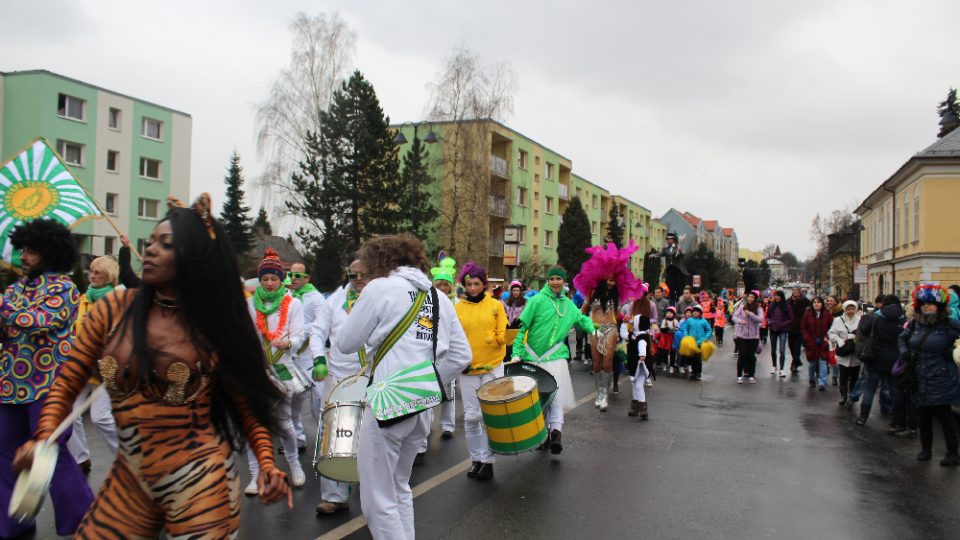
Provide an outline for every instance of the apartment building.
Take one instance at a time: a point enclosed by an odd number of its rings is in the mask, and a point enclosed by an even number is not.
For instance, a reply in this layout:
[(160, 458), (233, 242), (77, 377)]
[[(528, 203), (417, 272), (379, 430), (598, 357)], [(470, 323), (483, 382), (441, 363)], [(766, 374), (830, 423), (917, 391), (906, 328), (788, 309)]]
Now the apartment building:
[(956, 201), (960, 199), (960, 129), (953, 131), (910, 158), (866, 197), (856, 210), (861, 225), (859, 247), (860, 263), (868, 264), (868, 282), (861, 286), (861, 296), (870, 299), (881, 293), (894, 294), (905, 300), (918, 283), (933, 282), (947, 285), (960, 283), (960, 236), (956, 232), (954, 217)]
[[(44, 70), (0, 73), (0, 156), (5, 160), (17, 154), (38, 137), (46, 139), (97, 201), (103, 209), (136, 244), (141, 253), (146, 239), (165, 212), (165, 198), (171, 194), (185, 200), (189, 196), (192, 125), (192, 118), (188, 114)], [(119, 248), (118, 234), (105, 220), (89, 220), (74, 227), (73, 231), (83, 253), (94, 255), (115, 254)]]

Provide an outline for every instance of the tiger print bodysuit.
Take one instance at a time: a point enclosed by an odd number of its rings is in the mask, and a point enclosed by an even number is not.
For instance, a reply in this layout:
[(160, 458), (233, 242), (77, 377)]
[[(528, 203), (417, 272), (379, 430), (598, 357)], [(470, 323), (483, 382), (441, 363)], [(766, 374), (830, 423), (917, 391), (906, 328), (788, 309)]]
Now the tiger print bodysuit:
[[(135, 293), (131, 291), (117, 291), (98, 301), (86, 318), (68, 361), (61, 368), (40, 417), (36, 439), (46, 439), (72, 408), (75, 398), (92, 373), (103, 380), (110, 396), (119, 438), (119, 452), (110, 472), (76, 533), (76, 538), (104, 539), (157, 538), (163, 530), (169, 538), (235, 538), (239, 528), (240, 488), (235, 454), (216, 430), (211, 419), (213, 359), (191, 365), (181, 361), (170, 362), (163, 374), (156, 368), (151, 375), (151, 384), (141, 387), (131, 386), (130, 365), (116, 358), (130, 358), (130, 343), (120, 343), (115, 330)], [(255, 453), (261, 470), (276, 469), (270, 432), (253, 417), (242, 397), (235, 397), (234, 405), (242, 418), (242, 430)]]

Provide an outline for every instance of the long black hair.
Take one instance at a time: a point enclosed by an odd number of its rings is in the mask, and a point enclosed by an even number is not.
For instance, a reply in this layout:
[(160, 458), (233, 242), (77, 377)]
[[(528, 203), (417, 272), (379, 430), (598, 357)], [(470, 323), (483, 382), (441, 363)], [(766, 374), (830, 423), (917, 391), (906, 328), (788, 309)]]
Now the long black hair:
[[(216, 365), (211, 376), (212, 404), (212, 421), (215, 429), (236, 449), (242, 448), (241, 419), (234, 400), (242, 399), (256, 419), (273, 433), (279, 433), (279, 423), (275, 416), (284, 396), (268, 375), (268, 367), (259, 337), (249, 314), (241, 283), (237, 258), (220, 224), (212, 219), (212, 230), (217, 238), (211, 239), (205, 223), (196, 211), (186, 208), (172, 208), (162, 221), (169, 221), (173, 235), (179, 310), (178, 314), (189, 332), (192, 344), (200, 351), (216, 355)], [(148, 345), (147, 317), (157, 291), (144, 282), (136, 294), (120, 325), (122, 332), (131, 330), (140, 386), (145, 386), (152, 371), (153, 360), (161, 353)]]
[(607, 306), (612, 303), (613, 307), (616, 308), (619, 306), (619, 294), (616, 286), (608, 287), (605, 279), (599, 282), (592, 295), (591, 301), (599, 301), (603, 311), (607, 311)]

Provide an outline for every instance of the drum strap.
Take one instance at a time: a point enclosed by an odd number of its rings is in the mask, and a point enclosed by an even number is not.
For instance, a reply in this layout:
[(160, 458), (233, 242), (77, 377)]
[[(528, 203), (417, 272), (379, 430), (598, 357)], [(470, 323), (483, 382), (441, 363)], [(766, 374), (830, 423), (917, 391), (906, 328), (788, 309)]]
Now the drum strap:
[(534, 363), (541, 363), (545, 361), (552, 354), (558, 350), (563, 344), (563, 342), (559, 342), (549, 349), (542, 355), (538, 356), (529, 344), (525, 344), (526, 350), (527, 352), (533, 360)]

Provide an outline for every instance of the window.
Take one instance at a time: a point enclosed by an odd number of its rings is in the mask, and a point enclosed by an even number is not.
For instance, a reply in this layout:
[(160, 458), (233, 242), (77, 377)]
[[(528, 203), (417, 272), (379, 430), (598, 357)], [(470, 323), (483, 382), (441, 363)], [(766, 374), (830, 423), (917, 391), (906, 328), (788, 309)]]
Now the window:
[(526, 226), (519, 226), (518, 229), (518, 240), (519, 244), (524, 244), (526, 235), (525, 230), (526, 232)]
[(920, 204), (920, 189), (919, 185), (915, 187), (914, 196), (914, 202), (913, 219), (914, 223), (913, 238), (914, 243), (919, 241), (919, 228), (920, 220), (919, 222)]
[(159, 200), (140, 198), (138, 201), (138, 217), (148, 219), (159, 219)]
[(121, 116), (121, 110), (116, 108), (110, 107), (108, 113), (108, 128), (119, 131), (120, 130)]
[(523, 207), (527, 206), (527, 189), (523, 187), (518, 187), (518, 205)]
[(518, 164), (519, 168), (526, 170), (528, 166), (528, 153), (520, 149), (519, 154)]
[(580, 188), (576, 188), (575, 192), (577, 198), (582, 200), (582, 189)]
[(908, 243), (909, 239), (910, 224), (909, 219), (909, 201), (907, 196), (904, 197), (902, 214), (903, 222), (903, 231), (902, 242), (905, 246)]
[(552, 214), (553, 212), (553, 198), (549, 197), (546, 197), (545, 210), (546, 214)]
[(140, 176), (145, 178), (154, 179), (160, 179), (160, 167), (161, 161), (142, 157), (140, 160)]
[(58, 140), (57, 143), (57, 151), (67, 164), (82, 167), (84, 166), (84, 145), (70, 141)]
[(592, 198), (592, 208), (594, 209), (598, 208), (598, 199), (597, 195), (593, 195)]
[(546, 163), (546, 169), (545, 176), (547, 180), (553, 179), (554, 165), (550, 163)]
[(534, 181), (535, 185), (538, 185), (540, 181), (540, 175), (535, 173), (534, 176)]
[(141, 135), (146, 138), (157, 140), (162, 140), (162, 129), (163, 123), (158, 120), (146, 117), (143, 117), (142, 122)]
[(116, 237), (105, 236), (104, 239), (104, 255), (113, 255), (115, 252), (115, 243)]
[(535, 191), (534, 194), (534, 200), (535, 202), (540, 200), (540, 195), (539, 191)]
[(118, 172), (119, 151), (109, 150), (107, 152), (107, 157), (106, 170), (112, 172)]
[(75, 120), (82, 121), (86, 121), (86, 101), (79, 98), (60, 93), (58, 96), (58, 116)]
[(548, 248), (552, 245), (553, 237), (553, 231), (545, 231), (544, 243), (544, 247)]
[(117, 212), (117, 200), (118, 196), (114, 193), (106, 193), (105, 199), (104, 210), (109, 214), (115, 215)]
[(597, 222), (595, 221), (593, 221), (591, 225), (592, 225), (591, 230), (592, 234), (595, 235), (597, 234)]
[(538, 236), (539, 232), (539, 229), (536, 227), (534, 227), (533, 230), (533, 234), (535, 237)]
[(539, 165), (540, 163), (540, 158), (539, 156), (535, 156), (535, 165)]

